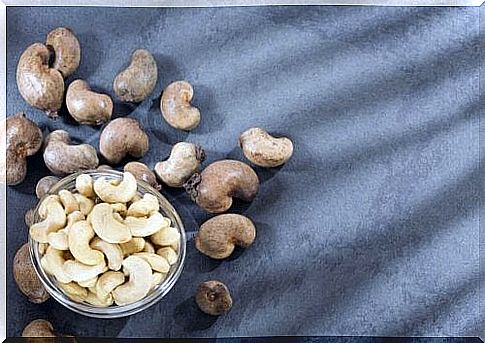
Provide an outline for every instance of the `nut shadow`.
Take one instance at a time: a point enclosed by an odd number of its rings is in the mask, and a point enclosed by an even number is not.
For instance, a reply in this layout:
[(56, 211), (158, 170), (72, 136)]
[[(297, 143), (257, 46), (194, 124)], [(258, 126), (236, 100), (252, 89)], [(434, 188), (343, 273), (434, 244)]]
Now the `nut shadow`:
[(192, 105), (198, 108), (201, 114), (201, 120), (199, 125), (194, 129), (194, 133), (203, 134), (207, 134), (216, 132), (222, 130), (224, 122), (224, 118), (221, 113), (216, 111), (217, 107), (215, 96), (213, 90), (205, 85), (199, 84), (193, 84), (194, 92), (194, 97), (192, 101)]
[[(155, 53), (153, 55), (155, 60), (157, 64), (157, 68), (158, 74), (157, 83), (153, 92), (149, 111), (152, 112), (160, 112), (160, 102), (162, 93), (166, 86), (172, 82), (176, 81), (181, 79), (181, 74), (174, 60), (170, 57), (166, 55)], [(154, 93), (156, 97), (153, 97)]]
[(176, 325), (178, 325), (182, 327), (184, 331), (189, 332), (200, 331), (208, 329), (217, 321), (218, 317), (209, 315), (202, 312), (198, 307), (195, 301), (195, 297), (193, 296), (183, 301), (177, 305), (174, 311), (174, 317)]
[[(101, 64), (103, 58), (104, 50), (102, 45), (100, 41), (96, 35), (91, 32), (84, 32), (77, 34), (80, 44), (82, 48), (81, 58), (81, 62), (79, 66), (75, 72), (70, 76), (66, 79), (70, 82), (80, 78), (86, 80), (96, 73), (98, 68)], [(89, 59), (82, 56), (89, 56)]]

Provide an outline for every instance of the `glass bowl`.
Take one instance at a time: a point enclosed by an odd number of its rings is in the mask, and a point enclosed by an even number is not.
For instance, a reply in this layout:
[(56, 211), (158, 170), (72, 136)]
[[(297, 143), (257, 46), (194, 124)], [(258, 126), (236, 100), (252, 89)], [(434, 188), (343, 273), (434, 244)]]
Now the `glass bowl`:
[[(86, 316), (100, 318), (117, 318), (131, 315), (139, 312), (153, 305), (159, 301), (170, 291), (177, 281), (182, 271), (185, 259), (186, 251), (186, 237), (183, 224), (178, 214), (169, 201), (156, 190), (148, 184), (142, 181), (138, 181), (138, 194), (142, 196), (147, 192), (157, 197), (160, 205), (160, 212), (171, 220), (172, 226), (178, 229), (180, 233), (180, 239), (178, 247), (178, 259), (176, 263), (172, 265), (170, 270), (164, 281), (153, 289), (146, 297), (134, 303), (122, 306), (114, 305), (107, 307), (97, 307), (84, 303), (79, 303), (72, 300), (57, 286), (57, 281), (46, 273), (41, 266), (40, 260), (42, 256), (39, 250), (40, 244), (29, 237), (29, 249), (34, 268), (44, 286), (49, 294), (56, 300), (64, 306), (73, 311)], [(109, 180), (121, 180), (123, 177), (123, 173), (113, 170), (89, 170), (70, 175), (64, 178), (51, 188), (48, 194), (56, 194), (63, 189), (74, 191), (76, 177), (81, 174), (89, 174), (95, 180), (101, 177), (105, 177)], [(35, 223), (41, 220), (38, 212), (39, 206), (43, 199), (41, 199), (36, 206), (34, 216)]]

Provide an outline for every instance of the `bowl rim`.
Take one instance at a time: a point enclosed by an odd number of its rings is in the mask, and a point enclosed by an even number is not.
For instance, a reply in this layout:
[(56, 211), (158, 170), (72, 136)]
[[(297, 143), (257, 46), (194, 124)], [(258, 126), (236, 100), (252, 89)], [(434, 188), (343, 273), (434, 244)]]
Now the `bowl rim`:
[[(135, 314), (144, 310), (158, 302), (168, 294), (180, 277), (184, 267), (186, 256), (186, 247), (187, 239), (184, 225), (177, 211), (163, 194), (144, 181), (137, 180), (137, 192), (140, 193), (140, 187), (144, 192), (141, 194), (150, 193), (156, 196), (160, 205), (160, 210), (164, 216), (168, 214), (173, 226), (179, 230), (180, 234), (178, 257), (177, 262), (171, 266), (172, 269), (166, 279), (152, 290), (147, 296), (134, 303), (126, 305), (118, 305), (106, 307), (97, 307), (84, 303), (75, 302), (65, 295), (63, 291), (58, 287), (52, 277), (45, 272), (40, 263), (39, 243), (33, 240), (29, 233), (29, 251), (31, 260), (36, 273), (49, 294), (59, 303), (69, 309), (75, 312), (89, 317), (110, 319), (108, 318), (119, 318)], [(124, 173), (116, 170), (85, 170), (68, 175), (57, 182), (49, 191), (45, 196), (39, 199), (34, 209), (34, 218), (38, 220), (38, 213), (39, 207), (46, 197), (53, 194), (57, 194), (59, 190), (66, 189), (68, 185), (75, 181), (77, 177), (82, 174), (88, 174), (97, 178), (106, 176), (107, 177), (122, 179)]]

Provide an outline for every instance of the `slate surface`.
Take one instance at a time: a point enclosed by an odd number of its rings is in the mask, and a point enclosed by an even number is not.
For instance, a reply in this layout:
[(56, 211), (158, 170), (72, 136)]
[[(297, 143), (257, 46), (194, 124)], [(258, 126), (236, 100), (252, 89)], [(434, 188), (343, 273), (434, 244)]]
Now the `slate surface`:
[[(115, 102), (115, 117), (130, 116), (139, 119), (150, 135), (151, 150), (142, 160), (151, 166), (168, 155), (172, 144), (182, 140), (203, 144), (208, 153), (208, 162), (227, 157), (244, 159), (236, 144), (239, 132), (255, 125), (291, 137), (295, 144), (295, 155), (283, 168), (257, 171), (261, 179), (261, 192), (253, 203), (233, 209), (254, 219), (259, 233), (254, 245), (225, 262), (214, 262), (197, 253), (191, 241), (188, 246), (188, 260), (181, 278), (169, 295), (154, 307), (129, 318), (113, 320), (90, 319), (71, 312), (51, 300), (41, 306), (30, 304), (17, 290), (10, 271), (14, 252), (28, 238), (22, 214), (35, 203), (34, 184), (48, 173), (39, 155), (30, 159), (28, 177), (23, 184), (8, 189), (8, 335), (18, 335), (26, 323), (35, 318), (49, 318), (60, 331), (89, 336), (157, 337), (208, 337), (274, 335), (452, 335), (476, 333), (478, 323), (478, 94), (478, 8), (304, 7), (250, 7), (201, 9), (125, 8), (7, 8), (7, 66), (8, 116), (23, 110), (46, 131), (65, 128), (77, 139), (97, 146), (100, 129), (76, 125), (66, 112), (58, 121), (49, 120), (40, 112), (29, 107), (20, 96), (15, 83), (15, 67), (21, 53), (31, 42), (43, 42), (48, 31), (57, 26), (70, 26), (78, 35), (82, 48), (81, 66), (68, 82), (83, 77), (97, 90), (113, 95), (112, 82), (135, 48), (147, 48), (155, 54), (160, 75), (155, 92), (137, 107)], [(195, 87), (194, 104), (202, 109), (202, 125), (189, 134), (173, 130), (162, 120), (158, 108), (159, 93), (171, 80), (188, 79)], [(198, 283), (207, 279), (223, 279), (233, 292), (235, 306), (227, 316), (215, 319), (197, 313), (191, 297)], [(181, 190), (164, 192), (180, 212), (190, 234), (209, 216), (195, 207)]]

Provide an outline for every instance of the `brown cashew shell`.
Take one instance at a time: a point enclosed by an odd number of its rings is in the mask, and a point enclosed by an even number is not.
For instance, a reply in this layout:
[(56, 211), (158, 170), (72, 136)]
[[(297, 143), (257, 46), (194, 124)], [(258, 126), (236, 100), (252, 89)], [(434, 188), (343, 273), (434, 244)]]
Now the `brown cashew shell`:
[(69, 134), (63, 130), (57, 130), (50, 133), (46, 139), (43, 157), (46, 165), (51, 172), (55, 175), (63, 175), (85, 170), (97, 168), (99, 162), (95, 148), (88, 144), (73, 145), (70, 141)]
[(109, 123), (102, 132), (100, 138), (100, 152), (110, 164), (118, 164), (126, 155), (130, 155), (136, 158), (140, 158), (145, 155), (149, 148), (149, 138), (137, 120), (130, 118), (117, 118)]
[(147, 183), (151, 186), (158, 190), (161, 190), (161, 185), (158, 184), (156, 176), (154, 172), (148, 168), (148, 166), (143, 163), (134, 161), (127, 163), (124, 167), (124, 171), (133, 174), (136, 179)]
[(291, 140), (285, 137), (277, 138), (272, 136), (267, 132), (260, 128), (250, 128), (241, 134), (239, 140), (239, 144), (242, 149), (244, 154), (247, 159), (256, 165), (263, 167), (277, 167), (287, 162), (291, 157), (293, 153), (293, 144)]
[(148, 51), (144, 49), (137, 49), (132, 55), (130, 65), (124, 70), (117, 75), (114, 81), (113, 86), (116, 95), (124, 102), (132, 102), (137, 103), (142, 101), (152, 93), (157, 81), (158, 75), (156, 62), (152, 54)]
[(6, 177), (7, 185), (15, 185), (21, 183), (25, 178), (27, 170), (27, 162), (26, 158), (33, 155), (39, 150), (42, 145), (42, 132), (36, 123), (26, 118), (25, 114), (21, 112), (7, 118), (5, 127), (6, 131)]
[(196, 248), (202, 253), (214, 259), (223, 259), (229, 257), (235, 249), (235, 246), (246, 247), (250, 246), (254, 242), (256, 235), (256, 230), (254, 225), (250, 219), (244, 216), (237, 214), (222, 214), (208, 220), (202, 224), (195, 239)]
[(210, 280), (212, 281), (207, 281), (200, 284), (197, 290), (195, 298), (197, 304), (201, 311), (207, 314), (217, 316), (222, 315), (228, 312), (232, 307), (233, 301), (229, 290), (226, 285), (219, 281), (215, 280)]
[(74, 119), (81, 124), (96, 125), (100, 125), (110, 120), (113, 110), (113, 103), (111, 99), (108, 95), (94, 92), (86, 81), (80, 80), (74, 80), (69, 86), (66, 95), (66, 104), (69, 112)]
[(27, 242), (16, 252), (13, 263), (13, 272), (15, 281), (20, 291), (27, 297), (30, 302), (38, 304), (45, 302), (49, 299), (49, 295), (37, 275), (31, 261), (28, 244)]
[(40, 43), (34, 43), (25, 50), (21, 56), (18, 63), (16, 75), (17, 85), (20, 93), (27, 103), (46, 112), (51, 117), (56, 117), (59, 110), (62, 104), (64, 92), (64, 80), (62, 74), (56, 69), (49, 67), (49, 61), (50, 53), (48, 48), (44, 45)]
[(215, 213), (223, 212), (229, 209), (233, 202), (233, 197), (248, 202), (253, 200), (259, 191), (259, 180), (257, 175), (251, 167), (242, 162), (234, 160), (221, 160), (213, 163), (208, 166), (200, 173), (194, 174), (184, 185), (184, 187), (198, 205), (210, 212)]
[(190, 103), (193, 97), (193, 87), (186, 81), (175, 81), (166, 87), (161, 96), (160, 107), (162, 115), (169, 125), (177, 129), (186, 130), (186, 131), (191, 130), (198, 126), (200, 122), (200, 111)]
[(58, 70), (65, 78), (73, 73), (79, 67), (81, 56), (81, 51), (79, 42), (77, 38), (69, 28), (59, 27), (49, 32), (47, 36), (46, 45), (52, 47), (55, 53), (54, 58), (53, 68)]

